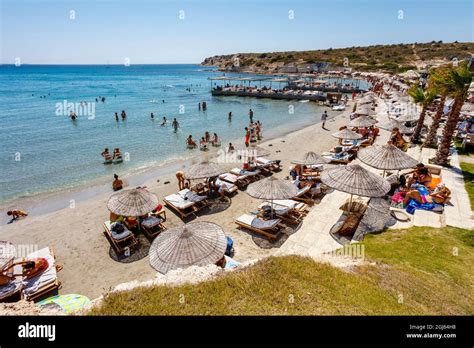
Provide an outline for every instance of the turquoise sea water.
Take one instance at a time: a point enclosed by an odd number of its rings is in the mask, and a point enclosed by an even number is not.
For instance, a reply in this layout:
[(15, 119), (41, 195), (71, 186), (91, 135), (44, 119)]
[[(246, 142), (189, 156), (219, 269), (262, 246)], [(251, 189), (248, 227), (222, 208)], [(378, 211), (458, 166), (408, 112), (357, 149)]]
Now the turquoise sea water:
[[(211, 83), (207, 78), (223, 74), (197, 65), (72, 66), (45, 66), (24, 65), (17, 67), (0, 65), (0, 202), (43, 192), (49, 192), (66, 187), (74, 187), (114, 173), (121, 175), (169, 160), (198, 154), (200, 150), (186, 150), (185, 139), (191, 133), (196, 140), (202, 137), (205, 131), (216, 132), (222, 139), (224, 144), (236, 139), (242, 139), (249, 120), (247, 114), (250, 107), (254, 110), (254, 120), (259, 120), (264, 124), (264, 136), (276, 136), (318, 121), (322, 110), (313, 103), (307, 103), (235, 97), (212, 97), (210, 93)], [(131, 160), (121, 164), (105, 166), (100, 155), (105, 146), (111, 150), (116, 147), (129, 154)], [(63, 114), (58, 104), (88, 102), (90, 113), (79, 115), (76, 121), (69, 119), (67, 109)], [(163, 115), (170, 121), (176, 117), (182, 127), (176, 134), (170, 125), (160, 126)], [(114, 113), (126, 110), (127, 120), (115, 122)], [(197, 103), (207, 101), (207, 111), (198, 111)], [(105, 102), (94, 102), (99, 95), (106, 97)], [(230, 110), (234, 116), (230, 123), (226, 117)], [(294, 114), (288, 113), (290, 104), (294, 106)], [(153, 121), (149, 116), (152, 111), (156, 117)]]

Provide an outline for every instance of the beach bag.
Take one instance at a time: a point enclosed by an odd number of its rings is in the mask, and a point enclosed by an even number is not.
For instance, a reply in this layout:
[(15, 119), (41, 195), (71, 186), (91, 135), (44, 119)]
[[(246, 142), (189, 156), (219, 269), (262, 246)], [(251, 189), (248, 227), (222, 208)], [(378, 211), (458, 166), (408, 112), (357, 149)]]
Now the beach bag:
[(115, 223), (111, 228), (112, 231), (116, 233), (120, 233), (124, 232), (125, 229), (123, 224), (121, 223)]
[(225, 255), (230, 256), (230, 257), (234, 254), (233, 241), (231, 237), (227, 236), (226, 237), (227, 243), (226, 252), (225, 250)]

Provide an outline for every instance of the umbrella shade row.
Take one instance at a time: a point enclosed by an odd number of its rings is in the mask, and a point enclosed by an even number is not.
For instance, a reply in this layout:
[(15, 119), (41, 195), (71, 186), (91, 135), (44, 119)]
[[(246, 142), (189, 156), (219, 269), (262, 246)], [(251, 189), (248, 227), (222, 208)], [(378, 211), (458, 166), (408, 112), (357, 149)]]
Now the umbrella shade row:
[(367, 116), (360, 116), (352, 120), (348, 123), (348, 126), (353, 127), (361, 128), (365, 128), (373, 126), (376, 122), (374, 119), (370, 118)]
[(255, 198), (265, 200), (269, 200), (290, 199), (296, 196), (298, 192), (297, 187), (291, 181), (278, 179), (272, 176), (267, 178), (263, 179), (249, 185), (246, 191), (248, 195)]

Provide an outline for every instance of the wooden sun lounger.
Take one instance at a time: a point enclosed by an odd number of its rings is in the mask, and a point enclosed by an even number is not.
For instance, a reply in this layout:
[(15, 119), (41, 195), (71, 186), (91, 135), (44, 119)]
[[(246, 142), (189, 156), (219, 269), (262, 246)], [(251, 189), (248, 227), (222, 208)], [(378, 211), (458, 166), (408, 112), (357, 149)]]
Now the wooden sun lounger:
[(263, 214), (264, 210), (263, 211), (264, 207), (271, 207), (275, 215), (279, 218), (293, 224), (297, 224), (301, 223), (303, 219), (306, 214), (304, 214), (298, 210), (293, 208), (275, 203), (265, 202), (259, 205), (259, 209)]
[[(171, 209), (175, 212), (183, 219), (185, 219), (189, 216), (195, 214), (201, 210), (209, 205), (207, 200), (207, 196), (201, 196), (194, 194), (188, 189), (185, 189), (175, 194), (165, 197), (164, 202), (167, 207)], [(184, 198), (188, 197), (188, 199)]]
[[(123, 237), (114, 238), (112, 233), (111, 228), (112, 223), (109, 221), (105, 221), (103, 225), (104, 229), (104, 233), (109, 242), (118, 254), (123, 254), (126, 250), (130, 250), (139, 244), (139, 241), (131, 231), (127, 230), (123, 232)], [(124, 233), (128, 231), (130, 233)]]
[(241, 228), (249, 230), (253, 232), (261, 234), (272, 240), (276, 240), (279, 235), (284, 227), (281, 223), (281, 219), (264, 220), (253, 215), (244, 214), (234, 220), (235, 223)]
[(43, 257), (48, 260), (49, 266), (47, 270), (40, 274), (28, 280), (24, 280), (22, 283), (22, 297), (30, 302), (40, 298), (49, 293), (58, 289), (61, 285), (61, 284), (57, 277), (56, 262), (54, 251), (51, 247), (49, 247), (37, 251), (28, 255), (27, 258), (34, 258)]
[(225, 173), (221, 175), (220, 174), (219, 179), (235, 185), (240, 189), (242, 189), (246, 187), (251, 181), (247, 175), (243, 175), (239, 176), (231, 173)]
[(256, 160), (257, 163), (262, 166), (271, 171), (279, 171), (281, 168), (281, 164), (280, 166), (279, 161), (272, 160), (262, 157), (257, 157)]

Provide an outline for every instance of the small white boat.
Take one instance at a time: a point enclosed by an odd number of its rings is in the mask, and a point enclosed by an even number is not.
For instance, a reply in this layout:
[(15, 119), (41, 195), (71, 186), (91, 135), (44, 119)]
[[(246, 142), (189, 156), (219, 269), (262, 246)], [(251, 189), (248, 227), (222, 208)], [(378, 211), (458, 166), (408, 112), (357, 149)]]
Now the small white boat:
[(336, 105), (332, 107), (332, 110), (337, 111), (341, 111), (345, 110), (345, 107), (347, 107), (343, 104), (338, 104), (340, 105)]

